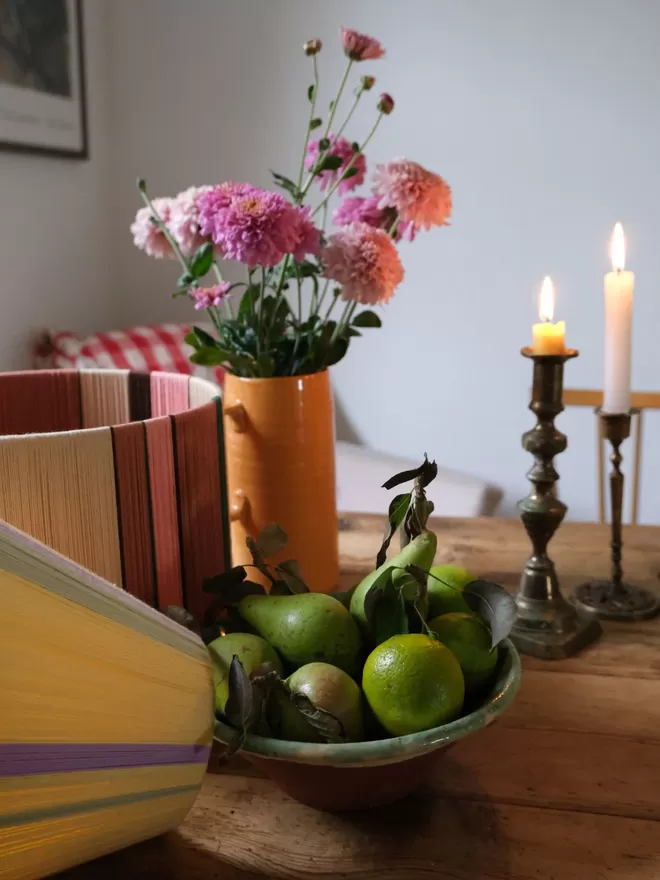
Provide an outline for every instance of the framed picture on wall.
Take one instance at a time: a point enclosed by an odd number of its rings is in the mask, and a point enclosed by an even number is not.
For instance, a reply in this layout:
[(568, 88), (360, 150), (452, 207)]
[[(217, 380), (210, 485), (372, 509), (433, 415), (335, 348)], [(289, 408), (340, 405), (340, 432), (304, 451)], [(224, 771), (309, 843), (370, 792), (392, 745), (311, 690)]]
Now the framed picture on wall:
[(76, 158), (88, 158), (84, 71), (81, 0), (0, 0), (0, 148)]

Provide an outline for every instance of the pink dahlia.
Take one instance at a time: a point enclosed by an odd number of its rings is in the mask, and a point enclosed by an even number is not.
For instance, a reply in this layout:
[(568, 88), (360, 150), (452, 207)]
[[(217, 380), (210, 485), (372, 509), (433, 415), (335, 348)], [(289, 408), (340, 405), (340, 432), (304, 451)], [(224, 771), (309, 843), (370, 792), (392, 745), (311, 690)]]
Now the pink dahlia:
[(222, 282), (206, 288), (196, 288), (190, 289), (190, 295), (194, 302), (194, 308), (197, 310), (207, 309), (213, 306), (218, 306), (229, 296), (230, 282)]
[(201, 195), (198, 200), (201, 234), (210, 235), (214, 243), (219, 246), (225, 258), (238, 260), (252, 268), (259, 265), (269, 268), (278, 264), (286, 254), (295, 252), (300, 246), (303, 233), (302, 215), (283, 196), (246, 184), (230, 184), (220, 185)]
[(300, 240), (292, 252), (295, 260), (301, 263), (309, 253), (318, 257), (321, 250), (321, 230), (316, 227), (311, 218), (311, 208), (308, 206), (299, 206), (294, 209), (298, 212), (299, 222)]
[(346, 197), (339, 205), (333, 215), (333, 224), (340, 226), (347, 226), (356, 222), (365, 223), (374, 228), (384, 228), (386, 220), (386, 211), (380, 207), (380, 199), (376, 196), (369, 197)]
[[(130, 228), (135, 246), (142, 250), (148, 255), (157, 259), (168, 258), (176, 258), (173, 250), (161, 228), (152, 220), (153, 212), (149, 207), (145, 206), (138, 210), (135, 219)], [(169, 227), (174, 199), (168, 198), (156, 198), (152, 200), (154, 210), (165, 225)]]
[[(355, 153), (351, 144), (345, 137), (336, 138), (330, 134), (330, 146), (326, 155), (339, 157), (342, 161), (340, 167), (336, 170), (326, 170), (315, 176), (322, 190), (329, 186), (332, 187), (340, 176), (345, 172), (350, 163), (352, 168), (357, 169), (357, 173), (341, 182), (337, 188), (340, 195), (351, 191), (364, 182), (366, 170), (366, 160), (362, 152), (353, 160)], [(305, 161), (305, 169), (312, 171), (319, 159), (327, 151), (320, 149), (320, 140), (316, 139), (310, 142), (307, 148), (307, 155)]]
[(452, 207), (451, 187), (441, 177), (427, 170), (417, 163), (404, 159), (397, 159), (385, 164), (377, 166), (374, 178), (373, 193), (380, 198), (380, 207), (393, 207), (398, 213), (403, 225), (412, 224), (415, 230), (421, 228), (428, 229), (432, 226), (449, 225), (448, 219), (451, 215)]
[(385, 50), (377, 39), (348, 28), (340, 27), (340, 36), (344, 53), (353, 61), (373, 60), (381, 58), (385, 54)]
[(168, 227), (174, 238), (179, 246), (184, 257), (190, 258), (207, 239), (200, 231), (199, 209), (197, 204), (198, 198), (211, 188), (207, 186), (201, 187), (192, 186), (177, 195), (172, 201), (171, 216)]
[(388, 302), (403, 278), (404, 272), (396, 247), (384, 230), (374, 228), (365, 223), (357, 222), (331, 235), (322, 256), (325, 277), (333, 279), (342, 285), (342, 299), (369, 305)]

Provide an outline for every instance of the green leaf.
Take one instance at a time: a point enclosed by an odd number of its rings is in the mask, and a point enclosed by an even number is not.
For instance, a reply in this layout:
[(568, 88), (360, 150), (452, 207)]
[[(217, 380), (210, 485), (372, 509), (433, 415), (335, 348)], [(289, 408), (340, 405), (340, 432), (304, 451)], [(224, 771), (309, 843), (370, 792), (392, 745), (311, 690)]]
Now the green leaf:
[(375, 644), (379, 644), (396, 634), (404, 634), (408, 632), (408, 620), (402, 595), (395, 587), (392, 580), (392, 568), (386, 568), (371, 586), (365, 595), (364, 602), (364, 610), (369, 631)]
[(342, 179), (345, 180), (349, 179), (357, 175), (360, 169), (355, 166), (351, 166), (346, 170), (342, 176)]
[(218, 366), (224, 364), (226, 361), (231, 360), (232, 356), (229, 352), (224, 351), (216, 346), (212, 348), (205, 346), (197, 349), (190, 357), (190, 361), (195, 364), (203, 366)]
[(294, 559), (284, 561), (276, 566), (276, 570), (282, 577), (287, 586), (290, 593), (295, 594), (310, 592), (309, 588), (303, 577), (298, 561)]
[(244, 566), (236, 566), (218, 575), (203, 580), (202, 587), (204, 592), (216, 594), (221, 594), (225, 589), (230, 588), (244, 581), (247, 576), (247, 572)]
[(340, 337), (333, 342), (328, 351), (328, 355), (324, 366), (331, 366), (339, 362), (346, 354), (348, 347), (348, 341), (345, 337)]
[(192, 631), (199, 635), (201, 631), (199, 623), (193, 615), (185, 609), (181, 607), (173, 605), (167, 606), (166, 616), (183, 627)]
[(388, 513), (388, 526), (380, 549), (376, 558), (376, 568), (378, 568), (385, 562), (387, 553), (394, 533), (399, 529), (412, 500), (412, 493), (396, 495), (390, 503)]
[(196, 335), (192, 330), (186, 334), (183, 341), (194, 348), (198, 348), (199, 344), (198, 339)]
[(428, 486), (437, 475), (438, 468), (434, 460), (431, 463), (425, 455), (423, 463), (417, 468), (404, 471), (394, 475), (385, 482), (382, 487), (386, 489), (390, 489), (403, 483), (418, 479), (422, 487)]
[(267, 563), (264, 555), (257, 543), (250, 535), (246, 539), (246, 545), (251, 555), (254, 566), (266, 577), (273, 583), (274, 583), (276, 579), (273, 575)]
[(327, 743), (338, 743), (346, 741), (345, 731), (340, 721), (330, 713), (314, 704), (304, 693), (291, 692), (291, 701), (306, 720)]
[(269, 378), (274, 375), (275, 365), (274, 359), (269, 355), (262, 353), (257, 358), (258, 375), (262, 378)]
[(209, 242), (204, 242), (196, 252), (193, 257), (190, 264), (190, 273), (194, 279), (199, 279), (205, 276), (210, 269), (213, 262), (214, 254), (214, 250), (213, 245)]
[(359, 153), (360, 151), (360, 146), (358, 142), (352, 142), (351, 147), (353, 152), (355, 153)]
[(182, 288), (186, 288), (190, 286), (194, 280), (194, 277), (188, 272), (184, 272), (177, 280), (177, 287)]
[(313, 173), (318, 174), (324, 171), (335, 171), (339, 169), (343, 163), (344, 159), (340, 156), (329, 154), (322, 159), (321, 162), (316, 164)]
[(269, 591), (269, 595), (274, 596), (272, 595), (289, 596), (293, 594), (289, 587), (286, 581), (280, 578), (281, 579), (275, 579), (272, 583)]
[(307, 96), (310, 103), (314, 100), (315, 96), (316, 88), (314, 84), (311, 84), (308, 88), (307, 92)]
[(254, 702), (251, 683), (238, 656), (234, 655), (230, 667), (228, 679), (228, 689), (229, 693), (224, 714), (229, 724), (237, 730), (238, 736), (234, 738), (227, 745), (225, 756), (231, 755), (243, 746), (247, 735), (252, 715)]
[(288, 192), (297, 200), (301, 195), (300, 191), (296, 183), (289, 178), (276, 172), (271, 170), (271, 173), (275, 181), (276, 185)]
[(380, 328), (382, 324), (380, 317), (374, 312), (370, 310), (364, 310), (355, 315), (351, 323), (354, 327), (373, 328)]
[(241, 300), (238, 311), (238, 320), (245, 319), (253, 314), (255, 305), (259, 298), (260, 294), (260, 287), (256, 285), (248, 287), (241, 298)]
[(468, 606), (474, 611), (489, 625), (491, 633), (491, 648), (495, 647), (509, 635), (515, 622), (518, 611), (515, 599), (502, 587), (495, 583), (479, 579), (465, 585), (462, 594)]
[(319, 149), (322, 151), (326, 150), (330, 147), (331, 143), (330, 139), (326, 137), (323, 138), (319, 140)]
[(288, 541), (288, 537), (285, 531), (276, 523), (269, 523), (264, 528), (257, 538), (255, 544), (259, 553), (265, 558), (275, 555), (282, 550), (286, 548)]
[(200, 346), (206, 346), (213, 347), (217, 346), (217, 340), (206, 331), (199, 327), (195, 326), (191, 329)]
[(323, 121), (321, 118), (318, 117), (314, 118), (310, 121), (310, 130), (314, 130), (319, 127), (323, 125)]

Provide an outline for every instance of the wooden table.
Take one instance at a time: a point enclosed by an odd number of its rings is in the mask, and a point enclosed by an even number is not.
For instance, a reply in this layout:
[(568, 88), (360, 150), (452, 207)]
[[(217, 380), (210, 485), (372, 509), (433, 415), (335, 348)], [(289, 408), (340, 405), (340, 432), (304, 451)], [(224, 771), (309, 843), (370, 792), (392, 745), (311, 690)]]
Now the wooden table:
[[(423, 793), (391, 807), (360, 814), (327, 815), (289, 800), (269, 780), (255, 776), (240, 760), (230, 772), (211, 772), (189, 817), (178, 831), (61, 875), (69, 880), (156, 878), (163, 880), (251, 880), (262, 878), (413, 880), (420, 877), (460, 880), (660, 880), (660, 620), (630, 624), (606, 624), (604, 639), (572, 660), (547, 662), (525, 657), (523, 685), (515, 704), (496, 725), (456, 745), (442, 762)], [(515, 588), (529, 546), (521, 526), (516, 520), (435, 520), (440, 560), (464, 564), (474, 572)], [(565, 523), (550, 545), (565, 590), (588, 578), (608, 576), (608, 528), (592, 524)], [(370, 567), (382, 534), (382, 519), (353, 515), (342, 521), (341, 546), (345, 583), (351, 585)], [(626, 576), (637, 584), (659, 588), (660, 527), (631, 527), (624, 530)]]

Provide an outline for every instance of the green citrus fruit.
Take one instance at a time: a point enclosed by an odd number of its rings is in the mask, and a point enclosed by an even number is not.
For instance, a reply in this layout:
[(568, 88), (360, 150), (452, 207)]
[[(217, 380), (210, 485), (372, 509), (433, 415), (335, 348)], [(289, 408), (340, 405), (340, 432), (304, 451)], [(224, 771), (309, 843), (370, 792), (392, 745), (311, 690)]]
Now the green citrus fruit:
[(363, 670), (362, 687), (370, 708), (385, 729), (394, 737), (423, 731), (450, 721), (460, 714), (464, 698), (464, 681), (460, 666), (452, 652), (440, 642), (424, 634), (395, 635), (374, 649), (368, 657)]
[(487, 625), (476, 615), (471, 613), (453, 612), (436, 617), (429, 622), (429, 627), (457, 658), (463, 672), (467, 694), (481, 689), (491, 677), (498, 660), (498, 648), (491, 649), (491, 634)]
[(281, 661), (275, 650), (264, 639), (259, 636), (247, 633), (229, 633), (210, 642), (207, 647), (212, 664), (216, 711), (223, 712), (228, 698), (228, 684), (230, 667), (234, 654), (240, 660), (248, 676), (265, 663), (270, 663), (278, 673), (282, 674), (283, 670)]
[(460, 566), (451, 564), (441, 564), (431, 568), (428, 580), (429, 617), (432, 618), (438, 615), (456, 611), (469, 612), (470, 610), (462, 595), (464, 587), (475, 579), (466, 569)]
[[(363, 733), (362, 708), (361, 707), (362, 697), (360, 689), (353, 679), (341, 669), (326, 663), (314, 662), (305, 665), (294, 672), (286, 681), (293, 693), (305, 694), (315, 706), (328, 712), (341, 723), (345, 738), (349, 741), (357, 741), (362, 739)], [(292, 704), (283, 711), (281, 734), (283, 739), (307, 742), (322, 742), (326, 741)]]

